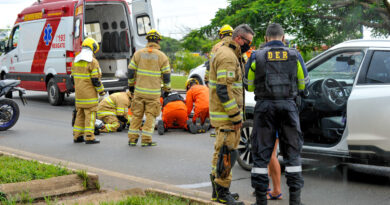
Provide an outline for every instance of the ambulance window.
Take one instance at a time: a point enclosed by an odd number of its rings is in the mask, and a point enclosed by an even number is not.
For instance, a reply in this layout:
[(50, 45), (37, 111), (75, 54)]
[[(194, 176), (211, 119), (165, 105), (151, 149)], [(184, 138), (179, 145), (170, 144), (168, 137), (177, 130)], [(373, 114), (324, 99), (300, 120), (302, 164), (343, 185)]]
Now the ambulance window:
[(88, 23), (90, 24), (85, 24), (85, 35), (86, 37), (90, 37), (94, 39), (99, 43), (101, 43), (101, 38), (102, 40), (101, 33), (100, 24), (98, 23)]
[(151, 24), (149, 16), (139, 16), (141, 17), (137, 17), (137, 21), (138, 35), (146, 35), (151, 29)]
[(19, 26), (15, 28), (14, 28), (13, 32), (10, 38), (9, 44), (9, 48), (12, 49), (16, 48), (18, 44), (19, 36)]
[(78, 17), (75, 22), (75, 29), (74, 27), (75, 38), (78, 38), (80, 34), (80, 20)]

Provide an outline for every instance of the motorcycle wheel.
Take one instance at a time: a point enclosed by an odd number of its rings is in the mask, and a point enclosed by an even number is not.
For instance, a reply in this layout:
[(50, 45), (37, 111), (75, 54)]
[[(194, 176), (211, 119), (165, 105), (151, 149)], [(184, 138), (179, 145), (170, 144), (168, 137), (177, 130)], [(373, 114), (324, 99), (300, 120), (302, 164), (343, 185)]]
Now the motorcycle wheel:
[(15, 101), (8, 99), (1, 99), (0, 102), (0, 131), (4, 131), (9, 129), (9, 128), (13, 127), (18, 120), (20, 112), (19, 107)]

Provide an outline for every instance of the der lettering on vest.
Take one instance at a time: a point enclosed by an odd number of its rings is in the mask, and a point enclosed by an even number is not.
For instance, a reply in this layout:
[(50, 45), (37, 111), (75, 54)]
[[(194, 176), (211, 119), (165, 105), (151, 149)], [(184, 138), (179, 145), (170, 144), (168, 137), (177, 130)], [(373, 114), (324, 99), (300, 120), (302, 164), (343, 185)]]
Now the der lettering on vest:
[(296, 97), (298, 93), (297, 81), (297, 66), (298, 54), (296, 50), (284, 47), (266, 47), (256, 52), (256, 59), (255, 82), (255, 92), (256, 100), (267, 99), (292, 99)]

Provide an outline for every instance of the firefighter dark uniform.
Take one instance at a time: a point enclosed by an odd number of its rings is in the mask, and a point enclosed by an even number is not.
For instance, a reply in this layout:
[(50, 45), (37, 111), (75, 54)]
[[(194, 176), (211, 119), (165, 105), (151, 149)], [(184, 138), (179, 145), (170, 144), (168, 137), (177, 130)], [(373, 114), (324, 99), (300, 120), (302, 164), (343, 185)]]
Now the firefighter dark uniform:
[(71, 75), (74, 80), (75, 92), (75, 104), (77, 113), (73, 129), (74, 143), (84, 142), (84, 134), (85, 136), (85, 143), (90, 144), (99, 143), (99, 140), (95, 139), (94, 133), (96, 112), (98, 105), (98, 95), (104, 95), (104, 88), (99, 78), (99, 70), (100, 70), (98, 61), (93, 57), (93, 53), (96, 53), (99, 49), (98, 43), (93, 38), (86, 38), (82, 44), (82, 50), (76, 57), (72, 67), (72, 71)]
[[(224, 198), (230, 195), (229, 188), (231, 183), (232, 176), (231, 172), (227, 177), (218, 176), (216, 172), (217, 169), (218, 155), (222, 146), (226, 145), (231, 153), (232, 161), (231, 167), (233, 167), (238, 154), (236, 150), (240, 140), (240, 131), (234, 130), (234, 125), (242, 122), (243, 118), (243, 93), (242, 80), (243, 66), (241, 58), (241, 53), (240, 46), (230, 38), (230, 40), (226, 41), (217, 51), (211, 64), (209, 85), (210, 91), (210, 100), (209, 107), (211, 123), (216, 129), (216, 140), (214, 146), (214, 151), (212, 163), (212, 168), (211, 179), (213, 187), (213, 194), (212, 199), (225, 203)], [(240, 204), (243, 203), (238, 201), (233, 204)], [(237, 199), (236, 196), (231, 195)]]
[(146, 119), (142, 127), (141, 133), (142, 139), (141, 146), (153, 146), (157, 144), (151, 140), (154, 132), (155, 124), (155, 118), (160, 114), (161, 106), (159, 99), (161, 94), (161, 85), (163, 82), (163, 91), (170, 91), (170, 69), (168, 57), (164, 53), (160, 51), (160, 47), (157, 42), (162, 39), (158, 31), (154, 30), (149, 31), (146, 37), (149, 41), (146, 46), (146, 48), (139, 50), (135, 53), (128, 67), (128, 75), (129, 89), (134, 91), (134, 99), (131, 106), (132, 115), (130, 126), (128, 133), (129, 141), (129, 146), (135, 146), (138, 140), (143, 117), (145, 115)]
[(99, 104), (97, 114), (98, 119), (102, 120), (105, 124), (104, 128), (99, 131), (104, 132), (112, 132), (121, 131), (122, 129), (117, 130), (119, 128), (127, 123), (128, 119), (126, 110), (130, 107), (131, 101), (131, 95), (129, 91), (127, 92), (118, 92), (104, 98)]
[[(254, 118), (254, 127), (252, 145), (252, 153), (254, 164), (251, 174), (252, 182), (252, 187), (259, 193), (266, 193), (269, 183), (267, 166), (271, 157), (276, 138), (276, 131), (278, 130), (280, 142), (280, 150), (286, 165), (286, 172), (287, 184), (290, 189), (290, 198), (296, 191), (300, 191), (304, 184), (302, 174), (300, 154), (303, 143), (303, 139), (300, 127), (299, 115), (295, 99), (300, 91), (305, 90), (305, 85), (309, 80), (305, 66), (301, 57), (297, 50), (288, 48), (280, 41), (271, 41), (266, 44), (265, 47), (252, 54), (246, 74), (245, 79), (247, 83), (246, 87), (248, 91), (254, 91), (256, 102)], [(266, 200), (260, 204), (267, 204)]]

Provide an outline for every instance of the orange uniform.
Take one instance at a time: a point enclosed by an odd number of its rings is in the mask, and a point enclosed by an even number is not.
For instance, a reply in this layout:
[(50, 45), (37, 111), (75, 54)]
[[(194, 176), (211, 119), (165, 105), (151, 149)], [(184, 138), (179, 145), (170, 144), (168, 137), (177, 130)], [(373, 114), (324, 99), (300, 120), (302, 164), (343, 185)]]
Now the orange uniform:
[(193, 108), (194, 105), (194, 111), (193, 122), (195, 123), (196, 119), (199, 118), (201, 119), (201, 123), (203, 124), (206, 118), (209, 118), (209, 89), (207, 86), (201, 85), (193, 85), (187, 92), (186, 97), (187, 115), (189, 116)]
[(181, 97), (171, 95), (166, 98), (165, 99), (165, 103), (163, 99), (164, 98), (160, 98), (160, 101), (163, 106), (162, 113), (162, 119), (164, 123), (164, 127), (167, 128), (183, 128), (187, 130), (187, 122), (188, 118), (187, 113), (187, 108), (186, 106)]

